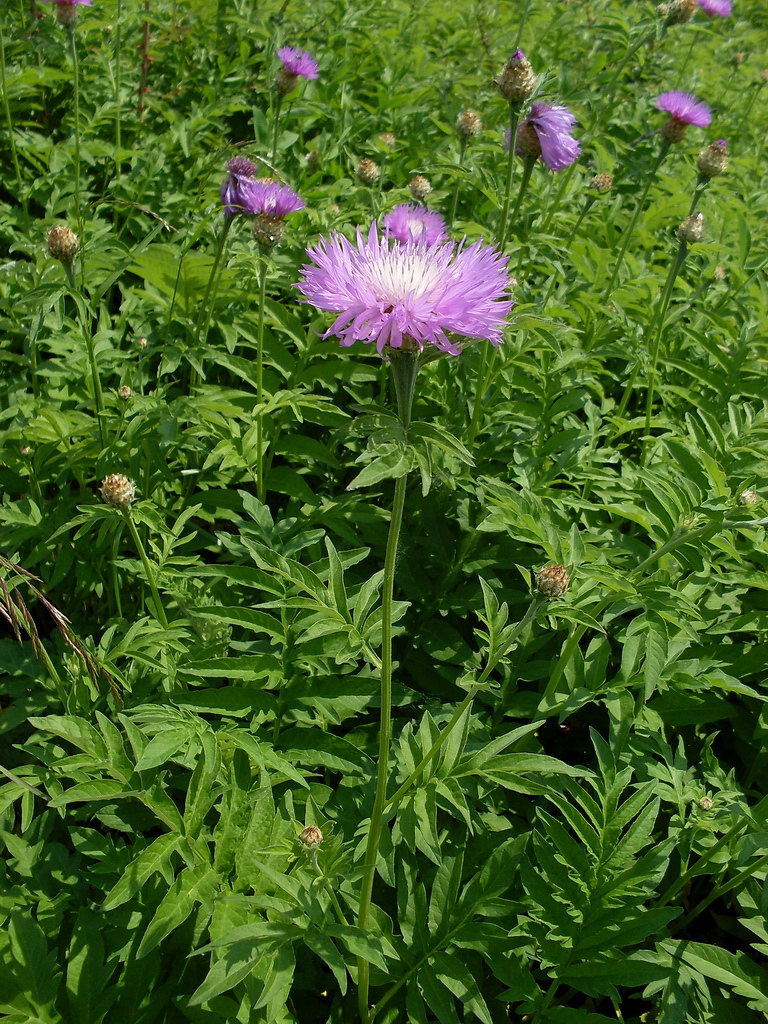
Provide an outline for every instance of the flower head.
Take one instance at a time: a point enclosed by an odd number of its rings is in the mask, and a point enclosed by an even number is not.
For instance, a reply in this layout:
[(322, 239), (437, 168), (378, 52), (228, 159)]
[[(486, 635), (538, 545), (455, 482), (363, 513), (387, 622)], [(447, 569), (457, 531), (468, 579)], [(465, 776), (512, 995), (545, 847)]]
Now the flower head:
[(732, 4), (731, 0), (696, 0), (700, 8), (709, 16), (718, 15), (722, 17), (726, 17), (730, 15), (732, 11)]
[(570, 581), (569, 573), (563, 565), (557, 564), (542, 569), (535, 576), (536, 589), (539, 595), (546, 598), (558, 598), (564, 595), (568, 588)]
[(656, 102), (657, 108), (669, 114), (671, 120), (684, 131), (687, 126), (707, 127), (711, 121), (711, 112), (706, 104), (697, 100), (694, 96), (684, 92), (673, 90), (660, 95)]
[(445, 222), (440, 214), (412, 204), (400, 204), (384, 216), (382, 223), (386, 237), (395, 239), (402, 244), (424, 240), (425, 244), (429, 247), (444, 241), (448, 238)]
[(380, 170), (379, 166), (372, 160), (368, 158), (363, 158), (358, 164), (356, 170), (356, 175), (361, 184), (369, 186), (374, 185), (379, 178)]
[(245, 213), (255, 216), (261, 215), (281, 220), (291, 213), (296, 212), (306, 206), (305, 201), (287, 185), (282, 185), (269, 178), (255, 179), (248, 179), (242, 184), (243, 207)]
[(113, 507), (126, 510), (130, 508), (136, 496), (135, 486), (124, 474), (112, 474), (105, 477), (100, 488), (100, 494), (105, 503)]
[(514, 105), (522, 104), (533, 95), (536, 89), (536, 78), (531, 65), (522, 50), (518, 49), (509, 59), (504, 68), (495, 81), (497, 87), (504, 98)]
[(65, 262), (72, 261), (79, 250), (79, 238), (67, 225), (59, 224), (50, 229), (46, 238), (46, 245), (48, 253), (52, 258)]
[(471, 109), (467, 109), (458, 115), (456, 122), (456, 131), (460, 138), (465, 142), (475, 137), (481, 133), (482, 129), (482, 121), (478, 113)]
[(409, 182), (409, 188), (413, 199), (418, 202), (424, 202), (433, 191), (432, 186), (429, 180), (422, 176), (416, 176)]
[(707, 180), (718, 176), (724, 172), (727, 166), (728, 160), (727, 143), (725, 139), (720, 139), (703, 149), (699, 155), (697, 166), (700, 176)]
[(295, 87), (298, 77), (302, 77), (313, 80), (318, 78), (318, 65), (314, 58), (307, 52), (291, 47), (283, 47), (276, 52), (282, 65), (275, 82), (275, 86), (280, 93), (288, 93)]
[(235, 157), (228, 162), (226, 166), (228, 173), (221, 187), (221, 200), (224, 210), (225, 217), (230, 217), (245, 212), (244, 205), (244, 184), (253, 179), (257, 166), (245, 157)]
[(467, 247), (450, 242), (428, 247), (425, 240), (392, 245), (389, 240), (380, 238), (375, 222), (365, 238), (359, 230), (355, 245), (336, 232), (307, 251), (313, 263), (303, 266), (299, 289), (310, 303), (322, 310), (338, 314), (325, 336), (337, 336), (345, 347), (358, 341), (375, 343), (381, 355), (387, 345), (393, 348), (433, 345), (454, 355), (460, 351), (458, 343), (447, 336), (448, 331), (465, 337), (486, 339), (495, 345), (500, 344), (504, 322), (514, 302), (507, 295), (507, 260), (494, 248), (479, 241)]
[[(516, 140), (516, 151), (518, 155), (534, 158), (540, 157), (547, 167), (554, 172), (563, 170), (572, 164), (581, 153), (580, 143), (570, 135), (577, 119), (565, 105), (552, 105), (541, 102), (534, 102), (528, 115), (518, 129)], [(508, 150), (510, 140), (509, 128), (504, 139)]]

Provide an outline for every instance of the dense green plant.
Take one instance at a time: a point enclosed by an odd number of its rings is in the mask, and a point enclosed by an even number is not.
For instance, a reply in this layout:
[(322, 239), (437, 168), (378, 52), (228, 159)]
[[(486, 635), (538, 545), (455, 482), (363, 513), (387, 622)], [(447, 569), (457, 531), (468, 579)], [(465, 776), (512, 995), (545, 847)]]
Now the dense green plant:
[[(0, 1010), (12, 1023), (463, 1022), (751, 1024), (768, 1013), (766, 890), (768, 814), (764, 644), (768, 627), (765, 466), (768, 448), (765, 121), (766, 12), (758, 0), (735, 0), (734, 14), (667, 27), (652, 4), (590, 3), (252, 3), (247, 0), (93, 0), (68, 32), (52, 4), (8, 1), (2, 27), (0, 450)], [(450, 217), (455, 236), (505, 238), (516, 302), (501, 348), (470, 342), (459, 356), (422, 355), (411, 419), (397, 405), (391, 366), (370, 346), (343, 348), (295, 288), (308, 246), (335, 229), (348, 235), (407, 199), (415, 174), (431, 179), (430, 208)], [(492, 81), (519, 44), (535, 67), (540, 95), (567, 103), (580, 120), (581, 159), (557, 176), (502, 151), (511, 111)], [(294, 188), (306, 202), (266, 261), (242, 216), (223, 221), (218, 194), (227, 160), (238, 154)], [(657, 95), (685, 88), (712, 106), (714, 122), (659, 157)], [(276, 49), (288, 43), (313, 52), (321, 72), (278, 101)], [(718, 136), (728, 139), (728, 171), (697, 190), (697, 153)], [(55, 260), (45, 248), (49, 229), (65, 222), (80, 235), (77, 255)], [(706, 241), (688, 246), (675, 233), (695, 204), (705, 217)], [(547, 597), (536, 573), (564, 565), (571, 587)], [(478, 110), (485, 129), (463, 141), (453, 127), (463, 109)], [(134, 484), (136, 500), (102, 500), (111, 475)], [(373, 188), (354, 174), (363, 157), (381, 168)], [(596, 172), (614, 176), (610, 192), (587, 190)], [(388, 546), (395, 491), (403, 527)], [(392, 744), (379, 740), (391, 698)]]

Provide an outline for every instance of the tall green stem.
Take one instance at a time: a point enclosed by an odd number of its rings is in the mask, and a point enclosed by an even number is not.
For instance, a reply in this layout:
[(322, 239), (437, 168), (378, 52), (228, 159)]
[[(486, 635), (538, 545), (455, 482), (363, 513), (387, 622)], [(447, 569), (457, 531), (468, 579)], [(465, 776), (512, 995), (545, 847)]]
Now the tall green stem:
[(517, 129), (520, 112), (520, 104), (510, 104), (510, 135), (503, 209), (497, 236), (497, 247), (503, 252), (507, 237), (507, 226), (510, 203), (514, 160)]
[(662, 337), (663, 337), (665, 320), (676, 278), (687, 254), (687, 243), (681, 241), (674, 259), (671, 264), (663, 292), (655, 330), (655, 336), (652, 349), (646, 400), (645, 433), (643, 458), (644, 463), (648, 448), (655, 386), (656, 370)]
[(266, 496), (264, 472), (263, 431), (263, 415), (261, 407), (263, 402), (263, 347), (264, 325), (264, 312), (266, 293), (267, 265), (267, 256), (262, 256), (259, 271), (259, 302), (257, 328), (257, 344), (256, 377), (257, 389), (256, 406), (257, 488), (257, 497), (262, 503)]
[(276, 96), (274, 112), (273, 145), (272, 144), (271, 162), (274, 166), (276, 159), (279, 137), (279, 132), (280, 116), (283, 98), (283, 94), (278, 91)]
[(150, 563), (143, 544), (129, 509), (123, 510), (123, 516), (129, 528), (133, 541), (143, 565), (144, 571), (148, 581), (157, 617), (164, 629), (168, 627), (168, 621), (158, 590), (153, 569)]
[[(396, 482), (385, 559), (382, 587), (382, 628), (380, 726), (376, 788), (366, 847), (357, 924), (362, 931), (368, 928), (374, 879), (383, 824), (389, 771), (389, 752), (391, 736), (392, 672), (392, 622), (394, 581), (397, 553), (405, 503), (407, 475), (403, 474)], [(407, 436), (418, 368), (418, 353), (414, 350), (399, 348), (390, 351), (392, 371), (397, 395), (399, 415)], [(365, 1024), (370, 1020), (369, 1005), (369, 963), (358, 956), (358, 1003), (361, 1021)]]
[(228, 234), (235, 217), (225, 217), (214, 258), (214, 260), (208, 280), (202, 302), (198, 319), (198, 344), (206, 342), (219, 278), (219, 268), (222, 260)]
[[(91, 374), (95, 408), (102, 451), (106, 444), (103, 410), (103, 395), (96, 358), (90, 318), (85, 312), (86, 308), (85, 297), (78, 288), (74, 271), (73, 259), (61, 261), (78, 310), (78, 317), (85, 342), (88, 361)], [(82, 261), (82, 250), (80, 254)]]
[(73, 68), (74, 129), (75, 151), (75, 198), (76, 214), (81, 250), (81, 272), (84, 276), (84, 265), (83, 258), (84, 236), (81, 202), (81, 170), (80, 137), (79, 68), (74, 25), (67, 28), (70, 45), (70, 49)]
[[(12, 117), (9, 103), (6, 79), (6, 64), (4, 38), (4, 33), (0, 27), (0, 66), (3, 101), (10, 151), (20, 197), (23, 190), (23, 185), (14, 136)], [(23, 201), (25, 213), (27, 212), (27, 203), (25, 197)]]
[(115, 65), (115, 106), (116, 110), (115, 133), (115, 163), (116, 177), (120, 176), (121, 125), (121, 65), (122, 45), (121, 28), (122, 0), (117, 0), (117, 6), (115, 30), (115, 51), (114, 55)]
[(669, 143), (663, 140), (657, 158), (647, 178), (643, 191), (634, 211), (628, 227), (624, 233), (613, 271), (601, 298), (601, 302), (605, 304), (609, 298), (616, 282), (627, 250), (636, 226), (643, 209), (652, 184), (659, 168), (669, 149)]
[(561, 204), (564, 195), (577, 166), (577, 162), (573, 162), (561, 176), (560, 186), (556, 195), (547, 212), (544, 222), (541, 227), (540, 233), (544, 234), (548, 231)]
[[(455, 186), (451, 210), (448, 222), (448, 227), (451, 228), (456, 216), (459, 193), (461, 189), (461, 178), (457, 178), (456, 186)], [(467, 145), (467, 140), (461, 137), (460, 142), (459, 167), (463, 169)]]

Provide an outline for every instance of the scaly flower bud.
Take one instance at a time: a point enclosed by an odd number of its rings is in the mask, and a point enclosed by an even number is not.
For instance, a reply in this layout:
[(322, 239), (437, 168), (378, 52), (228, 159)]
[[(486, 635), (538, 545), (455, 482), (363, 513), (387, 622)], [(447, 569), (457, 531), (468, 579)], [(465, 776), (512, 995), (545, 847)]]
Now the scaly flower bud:
[(725, 281), (727, 276), (725, 268), (721, 265), (716, 265), (712, 275), (713, 281), (717, 283), (721, 283)]
[(378, 179), (380, 172), (379, 166), (372, 160), (368, 158), (364, 158), (359, 163), (356, 169), (356, 176), (361, 183), (367, 186), (371, 186), (375, 184)]
[(482, 122), (478, 113), (473, 110), (469, 109), (457, 115), (456, 128), (457, 133), (461, 139), (467, 141), (479, 135), (482, 130)]
[(744, 62), (745, 58), (745, 54), (742, 52), (734, 52), (731, 57), (731, 62), (733, 66), (737, 68), (741, 66)]
[(704, 796), (699, 799), (698, 804), (701, 810), (706, 812), (711, 811), (714, 805), (713, 801), (710, 797)]
[(113, 507), (124, 510), (128, 510), (135, 499), (135, 486), (124, 474), (111, 474), (103, 480), (100, 490), (101, 495), (105, 503)]
[(548, 598), (557, 598), (562, 596), (566, 593), (570, 581), (568, 572), (564, 566), (558, 564), (546, 568), (537, 573), (535, 578), (537, 591), (542, 596)]
[(306, 848), (313, 849), (322, 843), (324, 838), (320, 829), (315, 826), (307, 826), (300, 834), (299, 839)]
[(606, 173), (599, 173), (593, 177), (589, 183), (588, 188), (600, 194), (610, 192), (613, 186), (613, 179), (611, 175)]
[(666, 17), (667, 25), (671, 25), (684, 24), (691, 20), (697, 8), (696, 0), (675, 0), (669, 5)]
[(411, 194), (414, 200), (418, 202), (423, 202), (432, 191), (432, 187), (428, 179), (422, 176), (417, 176), (412, 179), (409, 186)]
[(509, 59), (506, 65), (495, 81), (497, 87), (504, 98), (514, 105), (521, 104), (527, 100), (534, 94), (536, 87), (536, 77), (522, 50), (518, 49)]
[(677, 232), (677, 236), (680, 242), (688, 244), (695, 244), (701, 242), (704, 237), (704, 218), (702, 212), (697, 212), (686, 218), (680, 225)]
[(748, 506), (746, 507), (757, 505), (759, 501), (759, 497), (756, 491), (752, 489), (745, 489), (739, 496), (739, 503), (743, 506)]
[(252, 230), (254, 239), (262, 250), (270, 250), (280, 243), (285, 233), (284, 218), (265, 214), (260, 214), (254, 217)]
[(712, 143), (700, 152), (697, 165), (700, 174), (703, 178), (710, 179), (723, 173), (727, 167), (728, 159), (726, 140), (722, 139)]
[(77, 235), (66, 225), (55, 225), (48, 233), (46, 241), (47, 251), (51, 257), (63, 262), (71, 261), (79, 250), (79, 243)]
[(515, 152), (520, 156), (531, 159), (537, 159), (542, 154), (542, 149), (538, 134), (532, 124), (527, 121), (521, 124), (518, 128), (515, 145)]
[(130, 387), (126, 385), (123, 385), (118, 388), (118, 395), (120, 399), (124, 401), (128, 401), (132, 395), (132, 391)]
[(396, 147), (397, 141), (396, 137), (391, 132), (384, 132), (379, 135), (379, 139), (389, 150), (393, 150)]

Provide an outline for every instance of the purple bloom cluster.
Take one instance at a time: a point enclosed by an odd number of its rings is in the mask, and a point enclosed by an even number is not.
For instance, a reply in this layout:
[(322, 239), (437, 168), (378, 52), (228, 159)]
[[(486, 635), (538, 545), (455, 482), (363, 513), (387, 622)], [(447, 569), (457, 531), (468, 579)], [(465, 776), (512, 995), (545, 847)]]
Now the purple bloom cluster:
[[(581, 153), (580, 143), (570, 133), (578, 120), (565, 105), (552, 105), (538, 101), (532, 104), (530, 112), (518, 129), (516, 140), (516, 151), (518, 155), (533, 155), (525, 146), (525, 138), (533, 132), (540, 151), (539, 155), (547, 167), (554, 172), (564, 170), (576, 160)], [(510, 135), (508, 128), (505, 138), (505, 148), (509, 149)]]
[(707, 127), (711, 122), (711, 111), (705, 103), (697, 101), (695, 97), (684, 92), (674, 90), (661, 94), (655, 103), (659, 109), (669, 114), (671, 118), (683, 125), (690, 125), (700, 127)]
[(382, 223), (385, 235), (396, 240), (402, 244), (423, 241), (428, 247), (446, 240), (448, 236), (444, 219), (437, 213), (412, 204), (400, 204), (383, 217)]
[(277, 51), (277, 55), (281, 61), (286, 72), (295, 77), (299, 76), (313, 80), (318, 78), (318, 66), (316, 61), (309, 53), (293, 47), (282, 47)]
[(265, 217), (278, 220), (305, 207), (306, 203), (288, 186), (282, 186), (278, 183), (270, 179), (248, 180), (243, 187), (244, 207), (244, 212), (249, 215)]
[(428, 343), (454, 355), (461, 351), (456, 341), (449, 339), (447, 331), (466, 337), (486, 339), (495, 345), (500, 344), (504, 322), (514, 304), (507, 294), (507, 260), (496, 249), (479, 241), (468, 247), (451, 242), (429, 247), (425, 241), (391, 245), (388, 239), (380, 238), (375, 221), (366, 239), (358, 229), (356, 245), (337, 232), (307, 251), (314, 264), (304, 265), (298, 287), (310, 304), (338, 315), (325, 336), (337, 336), (345, 347), (359, 341), (375, 344), (380, 355), (386, 347), (400, 348), (408, 338), (422, 349)]
[(709, 16), (718, 15), (722, 17), (726, 17), (730, 15), (732, 11), (732, 4), (731, 0), (696, 0), (699, 7)]

